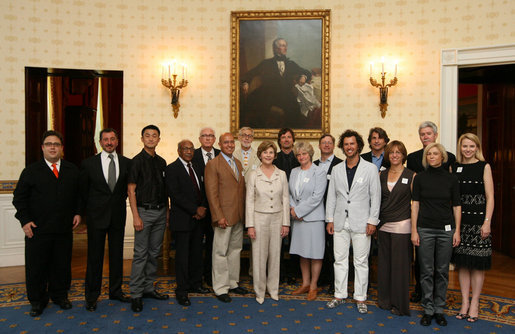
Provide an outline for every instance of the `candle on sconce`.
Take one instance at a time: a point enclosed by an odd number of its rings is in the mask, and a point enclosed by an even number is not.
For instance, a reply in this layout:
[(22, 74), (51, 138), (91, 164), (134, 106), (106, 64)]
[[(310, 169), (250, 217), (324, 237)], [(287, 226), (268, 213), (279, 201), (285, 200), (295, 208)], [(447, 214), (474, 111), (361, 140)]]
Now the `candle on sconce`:
[(372, 77), (373, 68), (373, 64), (371, 61), (370, 63), (370, 77)]
[(187, 65), (184, 65), (185, 71), (184, 80), (187, 80)]
[(170, 63), (168, 66), (168, 79), (172, 78), (171, 77), (171, 72)]
[(397, 77), (397, 65), (399, 64), (395, 63), (395, 73), (394, 77)]
[(185, 66), (186, 65), (182, 64), (182, 80), (185, 80)]
[(162, 80), (166, 79), (165, 78), (165, 69), (163, 64), (162, 66)]

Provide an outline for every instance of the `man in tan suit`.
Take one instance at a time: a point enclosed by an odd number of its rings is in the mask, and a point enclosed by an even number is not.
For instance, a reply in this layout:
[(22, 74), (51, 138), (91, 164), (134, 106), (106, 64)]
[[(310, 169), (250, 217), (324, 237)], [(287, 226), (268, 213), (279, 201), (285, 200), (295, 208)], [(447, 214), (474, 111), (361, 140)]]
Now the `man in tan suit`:
[(256, 151), (252, 146), (254, 132), (252, 128), (248, 127), (243, 127), (239, 130), (238, 137), (238, 141), (240, 142), (240, 146), (236, 148), (233, 155), (237, 159), (242, 163), (243, 171), (243, 175), (246, 176), (249, 171), (254, 170), (259, 167), (260, 161), (257, 156)]
[(227, 303), (232, 301), (227, 292), (245, 294), (249, 291), (244, 288), (238, 286), (240, 270), (240, 255), (242, 247), (245, 197), (245, 182), (242, 172), (243, 168), (241, 162), (233, 157), (235, 143), (233, 135), (229, 133), (225, 133), (220, 136), (219, 143), (222, 153), (207, 163), (205, 170), (205, 187), (210, 209), (214, 230), (214, 234), (212, 258), (212, 273), (213, 289), (217, 298), (221, 301)]

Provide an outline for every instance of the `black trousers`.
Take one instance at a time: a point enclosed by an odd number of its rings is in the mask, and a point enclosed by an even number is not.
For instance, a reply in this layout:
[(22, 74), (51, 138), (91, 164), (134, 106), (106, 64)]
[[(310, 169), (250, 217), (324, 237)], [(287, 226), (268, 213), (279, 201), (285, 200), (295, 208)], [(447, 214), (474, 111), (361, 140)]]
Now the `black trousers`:
[(46, 304), (50, 298), (54, 301), (58, 301), (67, 298), (71, 282), (71, 264), (73, 237), (71, 231), (60, 234), (36, 234), (31, 238), (25, 237), (25, 259), (26, 287), (28, 300), (33, 304)]
[(201, 224), (196, 224), (192, 231), (176, 231), (172, 232), (175, 240), (175, 246), (176, 250), (175, 259), (175, 269), (177, 285), (176, 292), (176, 296), (187, 296), (188, 289), (201, 287), (203, 270), (202, 259), (202, 245), (203, 233)]
[(203, 238), (205, 238), (205, 242), (203, 245), (203, 277), (206, 282), (211, 282), (212, 274), (212, 252), (213, 244), (214, 232), (213, 228), (211, 224), (211, 216), (207, 216), (203, 221), (200, 225), (201, 225)]
[(85, 296), (86, 300), (91, 302), (96, 301), (101, 293), (103, 265), (104, 259), (105, 241), (107, 235), (108, 238), (109, 274), (109, 296), (119, 296), (122, 292), (121, 287), (123, 279), (123, 248), (125, 225), (113, 224), (106, 229), (98, 229), (89, 224), (87, 231), (88, 237), (87, 266), (85, 284)]

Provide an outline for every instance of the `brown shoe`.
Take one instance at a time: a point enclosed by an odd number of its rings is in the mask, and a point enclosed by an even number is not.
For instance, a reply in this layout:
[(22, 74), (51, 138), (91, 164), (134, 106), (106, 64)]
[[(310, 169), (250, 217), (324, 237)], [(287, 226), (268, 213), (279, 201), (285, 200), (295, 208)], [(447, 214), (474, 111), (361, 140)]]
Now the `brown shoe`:
[(308, 286), (302, 286), (298, 288), (291, 293), (293, 295), (298, 295), (306, 293), (310, 290), (309, 284)]
[(317, 295), (318, 289), (313, 289), (315, 290), (309, 290), (307, 297), (308, 302), (309, 301), (312, 301), (316, 299), (317, 297)]

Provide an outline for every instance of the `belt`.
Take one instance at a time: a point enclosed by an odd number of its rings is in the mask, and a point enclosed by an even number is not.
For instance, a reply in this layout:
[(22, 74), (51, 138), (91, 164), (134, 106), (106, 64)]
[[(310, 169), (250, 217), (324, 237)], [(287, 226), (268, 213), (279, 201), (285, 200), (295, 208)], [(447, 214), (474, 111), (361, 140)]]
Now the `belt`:
[(142, 204), (137, 206), (140, 207), (146, 210), (157, 210), (161, 209), (165, 207), (165, 204), (159, 204), (155, 205), (149, 204)]

